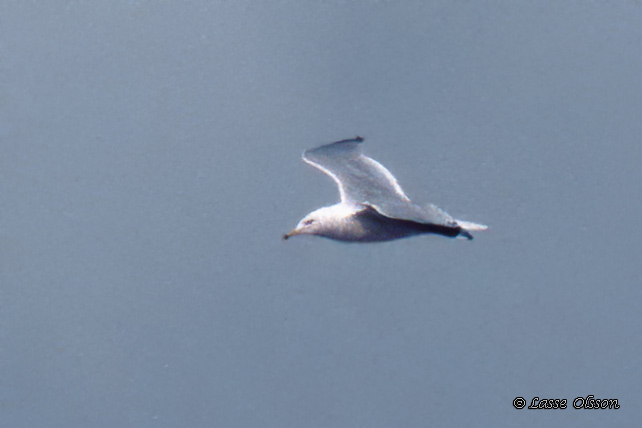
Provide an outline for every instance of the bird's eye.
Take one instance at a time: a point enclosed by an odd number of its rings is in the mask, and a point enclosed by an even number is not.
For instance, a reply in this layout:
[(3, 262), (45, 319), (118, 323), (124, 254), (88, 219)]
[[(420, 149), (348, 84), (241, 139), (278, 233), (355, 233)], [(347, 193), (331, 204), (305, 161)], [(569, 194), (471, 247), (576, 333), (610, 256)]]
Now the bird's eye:
[(303, 224), (304, 226), (308, 226), (312, 224), (316, 220), (312, 219), (307, 219), (309, 220), (305, 220)]

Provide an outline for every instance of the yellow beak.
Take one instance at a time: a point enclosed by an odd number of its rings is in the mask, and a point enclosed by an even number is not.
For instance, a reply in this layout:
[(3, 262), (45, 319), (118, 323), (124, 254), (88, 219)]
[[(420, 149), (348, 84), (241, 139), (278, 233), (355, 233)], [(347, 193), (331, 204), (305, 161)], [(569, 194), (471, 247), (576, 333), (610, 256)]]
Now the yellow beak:
[(293, 236), (300, 234), (298, 233), (300, 232), (296, 229), (294, 229), (288, 233), (284, 234), (282, 238), (284, 240), (286, 240)]

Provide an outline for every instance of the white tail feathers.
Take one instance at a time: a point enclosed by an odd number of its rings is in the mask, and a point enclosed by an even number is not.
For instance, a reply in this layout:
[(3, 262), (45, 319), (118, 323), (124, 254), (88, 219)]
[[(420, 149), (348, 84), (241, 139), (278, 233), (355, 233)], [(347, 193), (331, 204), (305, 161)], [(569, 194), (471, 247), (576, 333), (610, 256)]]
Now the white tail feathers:
[(482, 231), (488, 229), (488, 226), (471, 222), (455, 219), (456, 223), (463, 229), (470, 231)]

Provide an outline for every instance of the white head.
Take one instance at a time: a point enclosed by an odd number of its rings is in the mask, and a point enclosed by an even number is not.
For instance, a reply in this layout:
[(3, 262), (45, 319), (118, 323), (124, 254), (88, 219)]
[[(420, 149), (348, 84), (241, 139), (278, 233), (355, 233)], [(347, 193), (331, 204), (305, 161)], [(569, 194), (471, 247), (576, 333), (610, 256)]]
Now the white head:
[(284, 235), (282, 239), (286, 240), (293, 236), (300, 235), (309, 235), (332, 236), (341, 225), (346, 217), (353, 215), (355, 211), (350, 209), (341, 203), (335, 205), (321, 208), (314, 211), (304, 217), (292, 231)]

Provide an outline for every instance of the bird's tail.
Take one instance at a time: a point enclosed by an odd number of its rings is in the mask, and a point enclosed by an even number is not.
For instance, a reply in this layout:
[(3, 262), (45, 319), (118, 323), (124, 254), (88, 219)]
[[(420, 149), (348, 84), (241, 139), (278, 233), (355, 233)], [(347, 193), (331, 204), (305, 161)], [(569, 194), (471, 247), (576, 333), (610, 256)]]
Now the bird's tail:
[(456, 219), (456, 223), (460, 226), (461, 230), (458, 237), (465, 238), (470, 240), (473, 239), (472, 235), (468, 232), (473, 231), (482, 231), (488, 229), (488, 226), (467, 221), (460, 220)]

